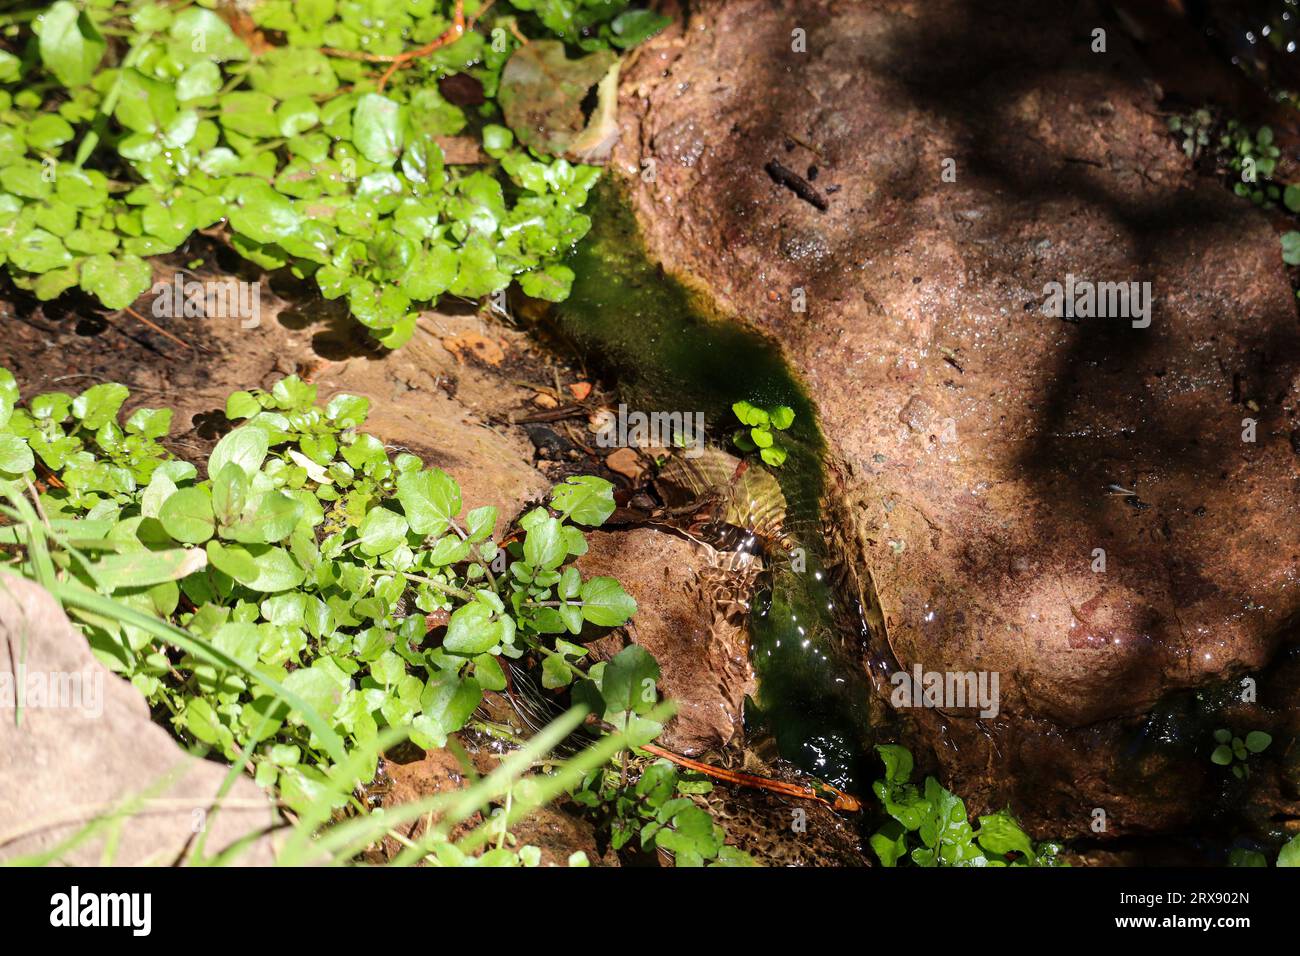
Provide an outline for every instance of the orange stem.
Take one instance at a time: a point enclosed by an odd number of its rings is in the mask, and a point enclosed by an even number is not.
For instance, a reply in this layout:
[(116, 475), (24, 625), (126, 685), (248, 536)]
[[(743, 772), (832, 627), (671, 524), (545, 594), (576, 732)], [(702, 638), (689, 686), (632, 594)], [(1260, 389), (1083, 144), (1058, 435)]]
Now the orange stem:
[(153, 330), (186, 349), (194, 350), (194, 346), (188, 343), (169, 332), (138, 313), (132, 307), (127, 307), (122, 310)]
[(834, 796), (833, 800), (827, 800), (817, 788), (780, 781), (711, 766), (676, 754), (652, 744), (645, 744), (638, 748), (676, 764), (717, 779), (742, 786), (766, 790), (797, 798), (815, 800), (835, 809), (848, 812), (858, 812), (861, 808), (861, 803), (857, 798), (826, 784), (822, 784), (821, 790)]

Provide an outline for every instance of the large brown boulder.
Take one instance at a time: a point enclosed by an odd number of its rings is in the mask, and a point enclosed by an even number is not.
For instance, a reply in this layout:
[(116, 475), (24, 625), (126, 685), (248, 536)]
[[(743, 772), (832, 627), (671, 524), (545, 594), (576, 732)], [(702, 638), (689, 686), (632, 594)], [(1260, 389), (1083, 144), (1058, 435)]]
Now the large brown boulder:
[[(913, 712), (945, 775), (989, 805), (1010, 801), (1036, 826), (1086, 834), (1094, 807), (1110, 808), (1110, 834), (1185, 824), (1214, 769), (1203, 754), (1196, 763), (1129, 761), (1126, 748), (1153, 704), (1170, 693), (1256, 672), (1273, 661), (1299, 608), (1300, 497), (1296, 497), (1300, 327), (1276, 237), (1261, 214), (1214, 183), (1196, 179), (1158, 112), (1155, 95), (1117, 25), (1093, 6), (944, 0), (923, 4), (740, 0), (699, 5), (686, 23), (646, 45), (622, 78), (622, 137), (611, 164), (656, 259), (731, 314), (773, 337), (816, 401), (832, 459), (832, 502), (866, 602), (884, 613), (876, 641), (900, 668), (999, 673), (1000, 716), (983, 721), (972, 712)], [(1064, 319), (1042, 313), (1049, 283), (1151, 282), (1150, 323), (1124, 317)], [(1094, 28), (1106, 29), (1106, 52), (1094, 52)]]

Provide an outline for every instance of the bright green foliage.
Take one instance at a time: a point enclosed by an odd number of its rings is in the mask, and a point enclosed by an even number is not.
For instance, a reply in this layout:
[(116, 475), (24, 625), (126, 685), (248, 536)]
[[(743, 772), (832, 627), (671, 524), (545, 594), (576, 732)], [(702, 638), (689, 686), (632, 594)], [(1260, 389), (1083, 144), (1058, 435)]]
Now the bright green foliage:
[[(635, 602), (612, 577), (583, 577), (570, 562), (587, 549), (584, 535), (565, 515), (595, 526), (613, 509), (612, 486), (596, 478), (574, 478), (555, 489), (552, 508), (536, 507), (519, 521), (522, 539), (501, 547), (495, 507), (466, 508), (455, 479), (406, 452), (393, 456), (379, 439), (359, 431), (369, 408), (365, 398), (338, 394), (321, 408), (315, 387), (291, 376), (267, 391), (235, 392), (226, 404), (229, 416), (240, 423), (213, 448), (203, 480), (191, 464), (172, 459), (157, 442), (168, 429), (170, 413), (141, 408), (119, 425), (126, 388), (99, 384), (76, 396), (59, 393), (37, 396), (20, 408), (13, 376), (0, 369), (0, 477), (49, 484), (39, 503), (62, 546), (51, 557), (67, 582), (186, 629), (228, 655), (238, 670), (183, 652), (140, 626), (83, 610), (76, 613), (96, 655), (166, 713), (179, 736), (234, 760), (248, 747), (257, 781), (277, 788), (292, 807), (308, 806), (338, 763), (315, 730), (249, 674), (262, 675), (304, 700), (351, 751), (372, 742), (384, 727), (401, 728), (418, 746), (438, 747), (470, 718), (485, 691), (505, 688), (501, 657), (517, 658), (530, 650), (543, 658), (549, 687), (569, 684), (586, 649), (551, 636), (623, 624), (637, 611)], [(601, 701), (599, 683), (587, 683), (589, 706), (608, 715), (641, 711), (626, 688), (658, 667), (632, 658), (603, 667), (611, 703)], [(39, 555), (16, 526), (0, 529), (0, 563), (39, 580)], [(425, 616), (448, 614), (445, 635), (430, 630)], [(638, 716), (639, 743), (660, 725)], [(374, 777), (374, 762), (359, 769), (358, 783)], [(652, 678), (647, 712), (656, 700)]]
[(1280, 867), (1300, 867), (1300, 834), (1293, 837), (1284, 845), (1279, 853), (1276, 865)]
[[(451, 0), (266, 0), (252, 10), (254, 24), (281, 45), (253, 51), (212, 8), (213, 1), (172, 5), (150, 0), (58, 0), (17, 34), (22, 56), (0, 55), (0, 260), (17, 284), (47, 300), (77, 285), (113, 310), (128, 306), (152, 284), (148, 257), (175, 250), (195, 231), (225, 224), (232, 247), (257, 266), (313, 277), (325, 297), (346, 299), (354, 316), (384, 345), (396, 348), (412, 335), (417, 307), (447, 293), (474, 299), (504, 289), (516, 276), (528, 294), (557, 301), (567, 296), (573, 275), (560, 261), (591, 225), (581, 210), (599, 170), (524, 149), (501, 123), (496, 96), (502, 68), (521, 44), (509, 26), (537, 34), (555, 33), (582, 48), (630, 46), (663, 27), (663, 19), (620, 2), (497, 2), (474, 31), (397, 72), (382, 93), (377, 82), (386, 66), (324, 51), (392, 55), (427, 44), (450, 26)], [(478, 137), (491, 160), (476, 166), (447, 167), (442, 144), (453, 135)], [(459, 73), (481, 84), (487, 102), (463, 109), (444, 98), (437, 81)]]
[(697, 805), (690, 795), (711, 792), (712, 784), (706, 779), (694, 774), (685, 776), (668, 760), (658, 760), (644, 768), (635, 784), (621, 784), (619, 772), (605, 767), (590, 774), (574, 795), (575, 802), (590, 809), (611, 832), (611, 846), (618, 851), (638, 839), (641, 851), (650, 852), (660, 849), (672, 852), (676, 866), (750, 866), (754, 863), (747, 854), (724, 843), (725, 833), (706, 810)]
[(510, 5), (519, 11), (530, 11), (547, 30), (586, 51), (598, 50), (610, 46), (625, 49), (635, 46), (662, 30), (671, 21), (666, 16), (642, 9), (629, 9), (629, 0), (511, 0)]
[(913, 766), (912, 754), (899, 745), (878, 745), (876, 749), (885, 764), (885, 779), (875, 781), (871, 787), (891, 819), (870, 839), (871, 847), (884, 866), (894, 866), (904, 857), (921, 866), (1060, 866), (1059, 845), (1052, 843), (1033, 844), (1008, 809), (979, 817), (978, 828), (971, 827), (963, 801), (929, 776), (921, 789), (909, 782)]
[(1289, 265), (1300, 265), (1300, 231), (1290, 230), (1282, 235), (1280, 239), (1282, 250), (1282, 257), (1284, 262)]
[(1274, 143), (1273, 131), (1267, 126), (1261, 126), (1254, 135), (1235, 120), (1229, 120), (1225, 134), (1220, 137), (1220, 147), (1226, 156), (1227, 165), (1234, 175), (1233, 191), (1239, 196), (1247, 197), (1258, 205), (1275, 203), (1282, 198), (1281, 187), (1271, 180), (1281, 151)]
[(1211, 760), (1214, 764), (1231, 768), (1235, 777), (1242, 780), (1250, 776), (1250, 769), (1248, 762), (1249, 755), (1261, 753), (1271, 745), (1272, 741), (1271, 735), (1261, 731), (1251, 731), (1243, 738), (1235, 736), (1227, 728), (1220, 728), (1214, 732), (1215, 747), (1211, 754)]
[(743, 400), (732, 405), (733, 412), (745, 428), (738, 429), (733, 436), (733, 443), (741, 450), (747, 452), (758, 451), (763, 461), (770, 466), (779, 467), (787, 458), (788, 450), (773, 433), (788, 429), (794, 420), (794, 412), (789, 406), (776, 406), (764, 409)]

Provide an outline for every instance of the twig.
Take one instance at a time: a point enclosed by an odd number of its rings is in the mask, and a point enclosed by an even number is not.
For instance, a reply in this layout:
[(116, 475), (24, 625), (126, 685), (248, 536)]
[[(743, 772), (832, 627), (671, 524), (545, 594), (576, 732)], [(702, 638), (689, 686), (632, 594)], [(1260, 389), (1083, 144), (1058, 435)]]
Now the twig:
[(128, 306), (122, 310), (153, 330), (179, 345), (189, 350), (193, 351), (195, 347), (162, 328), (137, 312), (132, 308)]
[(397, 71), (413, 61), (457, 41), (468, 31), (472, 31), (478, 21), (492, 6), (495, 0), (490, 0), (468, 23), (464, 15), (464, 0), (456, 0), (454, 9), (452, 26), (439, 36), (424, 46), (397, 54), (374, 54), (330, 48), (321, 48), (326, 55), (368, 62), (390, 64), (378, 80), (377, 91), (382, 93), (388, 82)]
[[(855, 812), (861, 810), (861, 802), (855, 797), (825, 783), (819, 788), (789, 783), (715, 767), (676, 754), (652, 744), (644, 744), (638, 748), (676, 764), (717, 779), (738, 785), (765, 790), (797, 798), (815, 800), (840, 811)], [(833, 795), (834, 800), (828, 800), (821, 792)]]

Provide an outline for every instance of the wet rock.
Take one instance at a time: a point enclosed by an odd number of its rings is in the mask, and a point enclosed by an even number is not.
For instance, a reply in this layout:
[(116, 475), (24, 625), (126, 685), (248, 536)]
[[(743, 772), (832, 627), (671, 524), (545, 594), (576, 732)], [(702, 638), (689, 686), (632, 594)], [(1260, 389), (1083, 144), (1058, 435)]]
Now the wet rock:
[[(983, 720), (968, 712), (908, 711), (945, 777), (966, 783), (978, 806), (1011, 805), (1041, 832), (1088, 834), (1092, 808), (1110, 809), (1113, 835), (1188, 823), (1206, 767), (1194, 762), (1137, 767), (1123, 757), (1153, 703), (1168, 693), (1264, 668), (1291, 634), (1300, 599), (1294, 568), (1300, 555), (1300, 472), (1290, 440), (1300, 409), (1291, 385), (1300, 371), (1300, 324), (1274, 233), (1260, 213), (1195, 173), (1166, 131), (1141, 65), (1116, 30), (1104, 56), (1088, 48), (1100, 11), (1087, 2), (1064, 12), (1025, 0), (989, 7), (967, 0), (912, 5), (738, 0), (695, 8), (689, 21), (645, 45), (623, 78), (622, 139), (611, 164), (645, 232), (651, 254), (721, 308), (773, 336), (816, 400), (832, 458), (831, 506), (845, 537), (831, 546), (857, 565), (864, 604), (881, 615), (875, 647), (901, 668), (1000, 673), (1000, 715)], [(1042, 313), (1053, 284), (1072, 280), (1150, 284), (1150, 311), (1064, 321)], [(816, 163), (824, 212), (775, 181), (764, 168), (774, 157), (793, 170)], [(805, 31), (806, 53), (792, 48), (793, 28)]]
[[(661, 694), (677, 702), (679, 710), (657, 743), (685, 756), (720, 748), (737, 739), (743, 731), (743, 699), (754, 689), (742, 612), (734, 602), (747, 599), (753, 575), (744, 569), (729, 570), (717, 554), (682, 537), (645, 528), (624, 532), (595, 532), (589, 536), (589, 552), (577, 561), (584, 575), (602, 574), (616, 577), (638, 604), (637, 613), (626, 629), (626, 636), (649, 651), (661, 665)], [(616, 633), (597, 640), (593, 648), (602, 658), (614, 655), (626, 642), (623, 634)]]
[[(0, 861), (52, 850), (96, 818), (128, 805), (135, 809), (124, 816), (111, 862), (117, 865), (169, 865), (191, 852), (196, 824), (207, 828), (205, 855), (216, 854), (245, 837), (273, 825), (278, 817), (266, 793), (249, 779), (241, 777), (217, 808), (215, 799), (229, 768), (186, 755), (164, 728), (152, 722), (145, 701), (129, 683), (111, 673), (93, 657), (86, 642), (46, 591), (27, 581), (5, 575), (0, 581)], [(100, 865), (107, 829), (56, 858), (71, 865)], [(242, 865), (268, 865), (275, 859), (272, 839), (263, 835), (233, 861)], [(25, 687), (26, 705), (16, 722), (16, 687)]]

